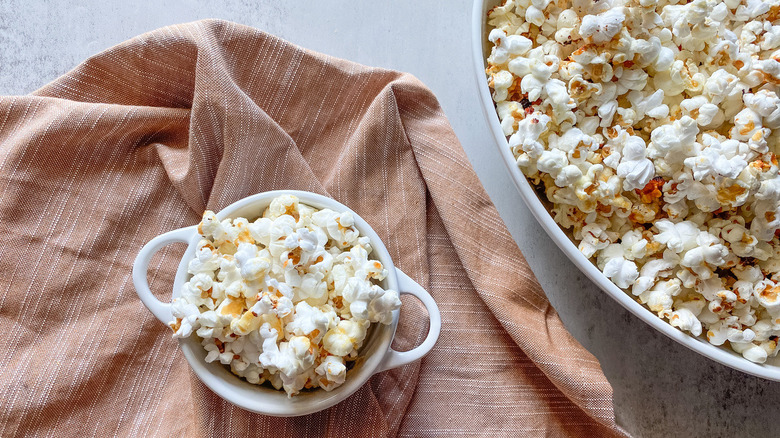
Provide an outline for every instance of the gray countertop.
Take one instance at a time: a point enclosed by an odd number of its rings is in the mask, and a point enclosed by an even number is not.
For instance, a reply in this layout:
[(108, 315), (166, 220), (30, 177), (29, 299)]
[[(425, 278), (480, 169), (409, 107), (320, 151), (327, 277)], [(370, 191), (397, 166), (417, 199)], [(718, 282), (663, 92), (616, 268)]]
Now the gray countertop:
[(614, 389), (617, 421), (635, 436), (651, 437), (736, 435), (750, 437), (779, 436), (771, 431), (780, 416), (780, 384), (742, 374), (696, 354), (653, 330), (613, 301), (571, 264), (542, 230), (523, 203), (502, 162), (479, 105), (470, 49), (471, 1), (465, 0), (442, 2), (405, 1), (391, 2), (357, 2), (335, 1), (308, 2), (242, 1), (104, 1), (56, 2), (3, 0), (0, 5), (0, 95), (29, 93), (77, 65), (88, 56), (141, 33), (167, 25), (207, 18), (222, 18), (255, 27), (311, 49), (365, 64), (411, 72), (434, 91), (489, 195), (564, 322), (575, 338), (597, 357)]

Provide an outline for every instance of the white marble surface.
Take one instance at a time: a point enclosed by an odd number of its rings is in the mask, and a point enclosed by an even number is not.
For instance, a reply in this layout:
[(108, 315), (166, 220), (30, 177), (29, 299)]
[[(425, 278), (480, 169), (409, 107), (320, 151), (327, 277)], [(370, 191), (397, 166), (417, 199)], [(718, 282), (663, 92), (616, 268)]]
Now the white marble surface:
[(2, 0), (0, 4), (0, 95), (29, 93), (65, 72), (89, 56), (133, 36), (162, 26), (205, 18), (221, 18), (256, 27), (311, 49), (367, 64), (411, 72), (433, 89), (486, 189), (545, 290), (572, 334), (601, 361), (605, 374), (614, 387), (616, 415), (619, 423), (634, 435), (648, 437), (687, 436), (778, 436), (776, 429), (780, 411), (780, 383), (766, 381), (733, 371), (695, 354), (652, 330), (601, 292), (565, 258), (530, 215), (505, 170), (479, 106), (470, 51), (471, 0), (440, 2), (410, 1), (385, 2), (329, 1), (278, 2), (270, 0), (216, 1), (159, 1), (147, 0), (115, 2), (96, 0), (57, 2)]

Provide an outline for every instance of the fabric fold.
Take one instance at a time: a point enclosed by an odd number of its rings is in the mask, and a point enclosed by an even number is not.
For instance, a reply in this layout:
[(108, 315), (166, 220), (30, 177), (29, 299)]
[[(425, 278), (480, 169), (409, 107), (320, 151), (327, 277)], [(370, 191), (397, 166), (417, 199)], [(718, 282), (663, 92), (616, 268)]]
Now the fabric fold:
[[(610, 388), (596, 360), (567, 333), (480, 184), (434, 96), (420, 81), (406, 74), (363, 66), (305, 50), (249, 27), (217, 20), (206, 20), (152, 31), (102, 52), (29, 96), (0, 97), (0, 269), (10, 279), (0, 294), (0, 329), (13, 334), (0, 341), (0, 435), (150, 435), (375, 436), (490, 435), (619, 436), (624, 433), (615, 425)], [(141, 305), (130, 282), (131, 265), (139, 248), (156, 234), (197, 223), (204, 209), (218, 210), (247, 195), (274, 189), (300, 189), (325, 194), (349, 206), (367, 220), (384, 241), (396, 265), (429, 290), (441, 308), (444, 328), (436, 348), (420, 362), (377, 374), (353, 396), (331, 409), (299, 418), (272, 418), (244, 411), (217, 397), (192, 375), (168, 329)], [(417, 301), (405, 298), (394, 348), (410, 349), (426, 336), (426, 313)], [(149, 282), (159, 297), (169, 297), (182, 247), (165, 247), (150, 265)]]

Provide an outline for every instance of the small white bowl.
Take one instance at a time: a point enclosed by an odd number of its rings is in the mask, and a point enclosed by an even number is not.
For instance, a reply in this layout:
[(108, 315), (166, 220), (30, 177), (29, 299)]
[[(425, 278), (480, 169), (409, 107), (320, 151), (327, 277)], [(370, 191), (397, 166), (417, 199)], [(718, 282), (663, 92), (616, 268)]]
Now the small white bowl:
[[(322, 410), (339, 403), (360, 388), (373, 374), (407, 364), (421, 358), (431, 350), (439, 336), (441, 324), (440, 312), (431, 295), (399, 269), (395, 268), (387, 249), (368, 223), (352, 210), (330, 198), (310, 192), (286, 190), (265, 192), (244, 198), (228, 206), (216, 214), (220, 220), (233, 217), (258, 218), (275, 197), (285, 194), (295, 195), (303, 203), (319, 209), (328, 208), (340, 212), (349, 211), (353, 213), (356, 227), (362, 235), (369, 237), (374, 251), (370, 254), (383, 264), (389, 273), (381, 286), (396, 290), (401, 294), (415, 295), (426, 307), (430, 321), (429, 333), (421, 345), (407, 352), (399, 352), (390, 348), (399, 319), (399, 310), (395, 311), (392, 323), (388, 325), (376, 323), (372, 325), (367, 338), (360, 350), (361, 359), (348, 371), (345, 383), (329, 392), (319, 389), (300, 393), (289, 399), (285, 392), (264, 386), (251, 384), (233, 374), (224, 366), (217, 362), (207, 363), (205, 359), (206, 352), (195, 335), (178, 340), (181, 350), (195, 373), (203, 383), (222, 398), (246, 410), (273, 416), (295, 416), (308, 414)], [(171, 298), (179, 297), (181, 288), (190, 276), (187, 271), (188, 262), (194, 257), (196, 245), (200, 238), (195, 225), (165, 233), (154, 238), (141, 249), (136, 258), (133, 268), (133, 280), (136, 291), (144, 305), (164, 324), (173, 320), (170, 303), (164, 303), (154, 298), (147, 281), (147, 272), (149, 261), (158, 250), (171, 243), (182, 242), (189, 244), (177, 270)]]
[(487, 12), (495, 6), (500, 4), (500, 0), (474, 0), (472, 14), (472, 53), (482, 108), (506, 167), (528, 208), (553, 241), (570, 260), (593, 282), (625, 308), (655, 329), (686, 347), (706, 357), (731, 368), (759, 377), (780, 382), (780, 356), (770, 359), (764, 364), (752, 363), (730, 349), (713, 345), (701, 338), (694, 337), (673, 327), (636, 301), (613, 283), (579, 251), (577, 247), (555, 221), (517, 165), (501, 127), (494, 102), (486, 78), (486, 58), (491, 51), (487, 43), (488, 30), (487, 21)]

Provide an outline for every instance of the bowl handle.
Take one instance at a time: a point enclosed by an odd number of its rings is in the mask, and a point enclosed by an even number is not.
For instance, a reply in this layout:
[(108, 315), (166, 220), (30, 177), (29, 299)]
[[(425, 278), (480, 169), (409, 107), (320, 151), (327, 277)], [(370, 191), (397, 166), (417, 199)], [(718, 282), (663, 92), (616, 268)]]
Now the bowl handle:
[(422, 287), (401, 270), (396, 268), (399, 284), (399, 294), (411, 294), (418, 298), (424, 305), (429, 315), (430, 324), (428, 334), (424, 341), (417, 347), (409, 351), (401, 352), (389, 348), (382, 362), (378, 367), (376, 372), (384, 371), (410, 363), (421, 358), (431, 351), (439, 336), (441, 328), (441, 317), (439, 309), (432, 296)]
[(165, 233), (157, 236), (142, 247), (135, 259), (132, 272), (132, 277), (136, 292), (144, 305), (152, 312), (155, 317), (165, 324), (167, 324), (173, 320), (170, 303), (163, 303), (156, 298), (151, 291), (147, 279), (148, 265), (153, 255), (162, 248), (167, 245), (172, 243), (181, 242), (188, 243), (197, 232), (197, 226), (190, 226)]

